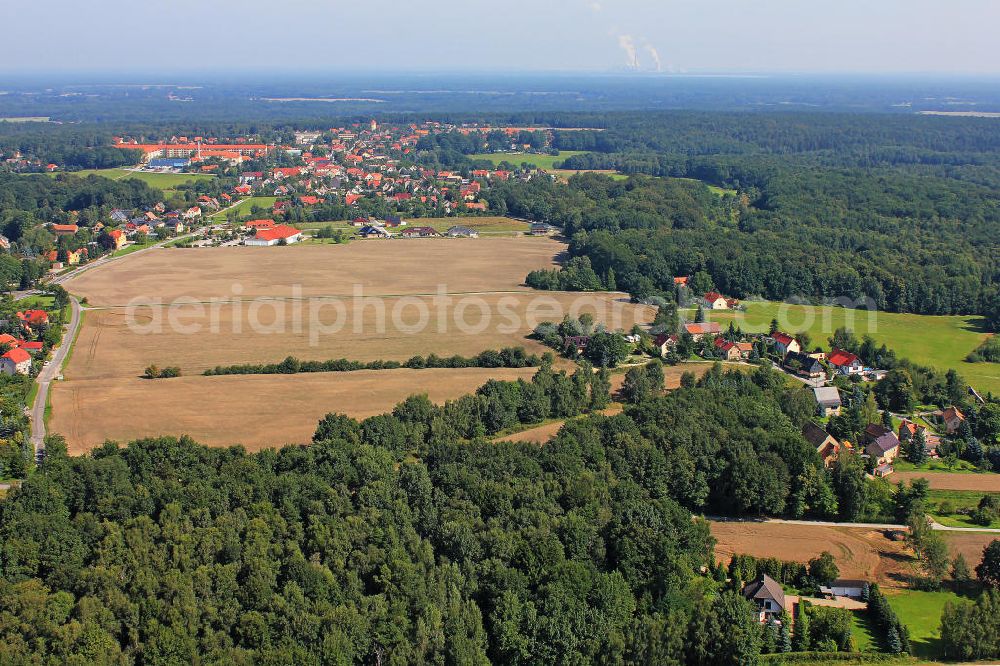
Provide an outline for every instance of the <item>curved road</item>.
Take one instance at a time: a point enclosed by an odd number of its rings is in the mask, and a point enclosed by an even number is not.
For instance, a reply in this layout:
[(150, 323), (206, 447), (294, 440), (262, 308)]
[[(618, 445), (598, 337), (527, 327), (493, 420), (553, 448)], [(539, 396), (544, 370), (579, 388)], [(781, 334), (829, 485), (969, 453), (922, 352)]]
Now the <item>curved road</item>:
[(31, 441), (34, 447), (36, 460), (40, 459), (44, 449), (45, 425), (45, 409), (51, 383), (61, 372), (63, 363), (68, 355), (79, 329), (81, 318), (81, 307), (79, 301), (75, 296), (70, 296), (71, 318), (62, 342), (59, 347), (55, 349), (47, 366), (43, 367), (36, 379), (39, 388), (30, 412), (31, 424)]
[[(36, 379), (39, 389), (29, 412), (31, 423), (31, 439), (35, 452), (36, 461), (40, 459), (44, 453), (45, 423), (45, 409), (51, 382), (61, 374), (63, 365), (74, 343), (81, 321), (81, 306), (78, 298), (70, 295), (71, 315), (67, 330), (59, 347), (54, 350), (50, 361), (41, 371)], [(50, 285), (61, 284), (87, 271), (128, 256), (137, 255), (161, 248), (168, 243), (184, 238), (195, 236), (202, 232), (203, 227), (196, 231), (176, 238), (171, 238), (126, 255), (113, 256), (108, 255), (71, 271), (65, 273), (47, 282)]]

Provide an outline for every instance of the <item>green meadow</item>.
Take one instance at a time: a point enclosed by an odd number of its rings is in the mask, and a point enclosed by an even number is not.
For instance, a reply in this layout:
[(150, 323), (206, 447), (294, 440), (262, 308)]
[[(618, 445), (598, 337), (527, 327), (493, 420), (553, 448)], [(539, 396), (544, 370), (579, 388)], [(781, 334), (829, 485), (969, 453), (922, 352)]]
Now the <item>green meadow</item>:
[(909, 628), (911, 644), (916, 657), (933, 658), (941, 656), (940, 621), (945, 604), (950, 601), (955, 602), (964, 598), (951, 591), (930, 592), (909, 590), (888, 597), (890, 604), (904, 625)]
[(118, 168), (110, 169), (96, 169), (71, 172), (69, 174), (83, 177), (94, 175), (114, 180), (132, 179), (139, 180), (163, 191), (165, 196), (169, 197), (175, 194), (179, 185), (205, 179), (215, 178), (209, 174), (162, 173), (139, 172)]
[(556, 164), (576, 155), (586, 154), (587, 151), (562, 151), (557, 155), (551, 155), (520, 153), (498, 153), (476, 154), (467, 156), (473, 160), (487, 160), (497, 165), (505, 161), (515, 165), (526, 163), (547, 171), (554, 170)]
[[(252, 210), (255, 206), (263, 211), (259, 213), (262, 218), (267, 219), (273, 216), (273, 205), (277, 201), (277, 197), (268, 197), (251, 197), (244, 200), (233, 208), (231, 210), (235, 211), (241, 218), (251, 215)], [(224, 205), (221, 210), (209, 216), (211, 219), (220, 220), (225, 220), (230, 212)]]
[(918, 363), (944, 370), (954, 368), (973, 386), (980, 390), (1000, 394), (1000, 363), (968, 363), (964, 360), (967, 354), (979, 346), (988, 335), (981, 330), (979, 316), (935, 316), (866, 311), (826, 306), (795, 305), (773, 302), (747, 302), (746, 312), (714, 311), (705, 313), (711, 321), (719, 321), (724, 327), (734, 320), (745, 332), (767, 332), (772, 319), (777, 319), (782, 329), (790, 333), (808, 331), (813, 344), (828, 348), (828, 340), (837, 328), (844, 326), (853, 330), (859, 337), (868, 334), (880, 344), (884, 343), (899, 355)]

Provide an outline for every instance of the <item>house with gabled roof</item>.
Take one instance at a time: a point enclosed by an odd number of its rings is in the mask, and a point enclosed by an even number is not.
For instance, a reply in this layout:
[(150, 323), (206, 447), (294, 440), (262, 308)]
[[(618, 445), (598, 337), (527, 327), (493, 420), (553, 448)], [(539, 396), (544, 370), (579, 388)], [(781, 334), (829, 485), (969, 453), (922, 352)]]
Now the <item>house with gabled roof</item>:
[(942, 421), (948, 434), (953, 434), (957, 432), (965, 420), (965, 416), (957, 407), (953, 406), (943, 410), (941, 417)]
[(891, 465), (894, 459), (898, 456), (900, 448), (900, 441), (892, 431), (879, 424), (868, 424), (862, 434), (862, 442), (865, 447), (865, 452), (876, 461), (877, 466)]
[(777, 331), (769, 336), (774, 344), (775, 351), (779, 356), (783, 357), (791, 352), (803, 352), (801, 346), (797, 339), (780, 331)]
[(809, 420), (802, 428), (802, 435), (804, 439), (812, 445), (823, 460), (825, 465), (829, 468), (835, 460), (840, 450), (840, 442), (821, 427)]
[(705, 336), (712, 335), (717, 335), (721, 333), (721, 325), (717, 322), (702, 322), (700, 323), (689, 323), (684, 325), (685, 329), (692, 337), (696, 341), (701, 341)]
[(783, 366), (789, 371), (799, 376), (810, 379), (818, 379), (826, 376), (826, 371), (816, 358), (798, 352), (791, 352), (784, 357)]
[(839, 374), (847, 376), (861, 374), (864, 369), (863, 362), (854, 354), (845, 350), (835, 349), (827, 356), (827, 361), (834, 367)]
[(762, 574), (754, 581), (749, 583), (743, 588), (742, 593), (745, 598), (755, 605), (758, 614), (757, 621), (764, 623), (777, 618), (785, 611), (787, 602), (781, 585), (766, 574)]
[(818, 413), (820, 417), (827, 417), (840, 414), (842, 409), (842, 400), (838, 389), (835, 386), (825, 387), (816, 387), (812, 389), (817, 406)]

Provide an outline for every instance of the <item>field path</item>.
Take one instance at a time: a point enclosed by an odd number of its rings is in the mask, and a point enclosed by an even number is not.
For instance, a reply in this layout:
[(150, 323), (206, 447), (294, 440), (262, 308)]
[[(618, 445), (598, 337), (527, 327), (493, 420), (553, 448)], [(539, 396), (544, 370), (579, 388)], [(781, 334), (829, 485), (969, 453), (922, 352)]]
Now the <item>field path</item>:
[(45, 421), (45, 412), (51, 383), (62, 371), (63, 364), (72, 346), (78, 332), (81, 320), (81, 309), (80, 304), (76, 297), (71, 297), (71, 318), (66, 332), (60, 345), (53, 353), (51, 361), (41, 371), (36, 379), (39, 388), (30, 411), (31, 425), (31, 439), (37, 461), (44, 452), (44, 440), (46, 432)]

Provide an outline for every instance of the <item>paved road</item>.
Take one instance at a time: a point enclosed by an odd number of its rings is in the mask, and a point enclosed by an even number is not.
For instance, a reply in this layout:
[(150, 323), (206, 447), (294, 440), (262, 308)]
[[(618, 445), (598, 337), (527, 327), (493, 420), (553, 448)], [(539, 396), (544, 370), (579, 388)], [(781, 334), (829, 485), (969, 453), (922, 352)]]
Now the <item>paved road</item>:
[[(31, 422), (31, 441), (34, 447), (37, 460), (44, 451), (45, 424), (44, 419), (48, 395), (51, 383), (62, 371), (62, 367), (76, 337), (81, 321), (81, 309), (80, 302), (75, 296), (71, 296), (71, 318), (61, 345), (54, 351), (48, 366), (44, 367), (36, 379), (39, 387), (35, 400), (29, 411)], [(60, 275), (48, 281), (47, 285), (61, 284), (87, 271), (125, 257), (156, 250), (177, 239), (171, 238), (126, 255), (113, 256), (109, 255)], [(183, 238), (198, 235), (203, 229), (198, 230), (177, 238)]]
[(34, 403), (31, 408), (30, 414), (32, 427), (31, 438), (37, 460), (44, 449), (45, 423), (44, 414), (51, 382), (62, 372), (62, 367), (75, 339), (81, 320), (81, 308), (77, 297), (71, 297), (71, 318), (61, 345), (55, 349), (47, 366), (43, 368), (36, 379), (39, 387)]

